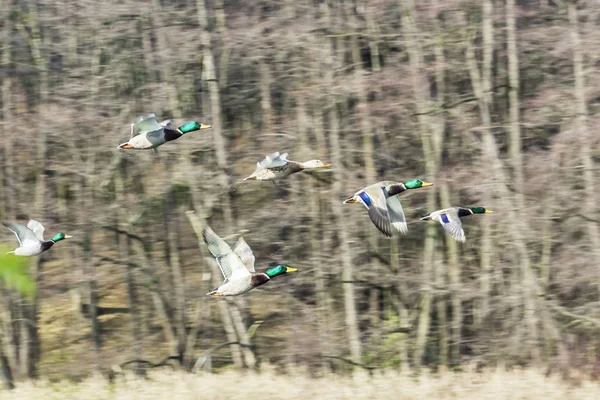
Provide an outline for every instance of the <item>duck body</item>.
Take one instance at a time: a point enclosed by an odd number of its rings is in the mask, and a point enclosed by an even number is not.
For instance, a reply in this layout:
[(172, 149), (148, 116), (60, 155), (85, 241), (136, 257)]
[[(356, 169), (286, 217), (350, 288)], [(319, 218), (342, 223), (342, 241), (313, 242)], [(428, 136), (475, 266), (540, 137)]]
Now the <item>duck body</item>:
[(173, 127), (172, 122), (167, 120), (158, 123), (154, 113), (138, 117), (131, 125), (131, 132), (130, 139), (117, 147), (120, 149), (154, 149), (170, 141), (174, 141), (182, 136), (186, 133), (203, 129), (211, 128), (211, 125), (205, 125), (195, 121), (189, 122), (177, 128)]
[(427, 186), (431, 186), (433, 184), (416, 179), (405, 182), (385, 181), (381, 181), (366, 187), (358, 191), (352, 196), (346, 199), (343, 204), (361, 204), (367, 209), (369, 217), (378, 230), (388, 237), (392, 237), (394, 230), (404, 234), (408, 232), (405, 215), (400, 201), (398, 195), (409, 189), (414, 189)]
[(422, 217), (421, 220), (426, 221), (434, 221), (439, 222), (448, 234), (457, 241), (463, 243), (467, 240), (462, 226), (461, 218), (475, 214), (492, 213), (493, 211), (485, 209), (484, 207), (467, 208), (454, 206), (449, 208), (435, 211), (428, 214)]
[(224, 278), (224, 282), (219, 287), (206, 294), (214, 296), (237, 296), (248, 292), (253, 289), (266, 283), (274, 277), (283, 274), (297, 270), (286, 265), (280, 265), (269, 269), (263, 273), (257, 273), (254, 268), (255, 258), (251, 249), (241, 236), (233, 249), (207, 225), (203, 230), (203, 238), (211, 253), (215, 258)]
[(19, 247), (15, 249), (12, 253), (18, 256), (36, 256), (50, 249), (58, 241), (73, 237), (62, 233), (57, 234), (50, 240), (45, 241), (43, 237), (44, 229), (42, 224), (35, 220), (31, 219), (26, 226), (19, 224), (7, 222), (2, 222), (2, 224), (13, 232), (16, 236), (19, 242)]
[(327, 168), (332, 166), (319, 160), (311, 160), (303, 163), (289, 160), (287, 159), (288, 153), (279, 154), (279, 151), (266, 156), (263, 160), (257, 162), (256, 170), (249, 176), (243, 179), (246, 180), (273, 181), (285, 178), (290, 175), (307, 169)]
[(219, 296), (235, 296), (247, 293), (251, 290), (268, 282), (270, 278), (266, 273), (252, 273), (249, 278), (230, 280), (224, 283), (212, 291), (208, 293), (208, 295)]

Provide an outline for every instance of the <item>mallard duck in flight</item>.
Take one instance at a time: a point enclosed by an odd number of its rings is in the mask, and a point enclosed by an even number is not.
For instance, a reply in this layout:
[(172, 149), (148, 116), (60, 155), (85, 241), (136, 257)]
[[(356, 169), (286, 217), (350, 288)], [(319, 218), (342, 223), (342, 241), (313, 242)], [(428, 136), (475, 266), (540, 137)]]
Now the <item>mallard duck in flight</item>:
[(459, 242), (465, 242), (466, 240), (465, 234), (462, 226), (462, 222), (460, 218), (471, 215), (476, 214), (492, 213), (494, 211), (488, 210), (483, 207), (466, 208), (462, 207), (451, 207), (446, 209), (434, 211), (422, 217), (421, 220), (426, 221), (436, 221), (440, 223), (446, 232)]
[(353, 196), (347, 199), (342, 203), (347, 204), (361, 203), (367, 210), (369, 217), (375, 226), (386, 236), (392, 237), (392, 228), (401, 233), (406, 234), (408, 230), (405, 217), (401, 203), (398, 197), (399, 194), (409, 189), (416, 189), (434, 184), (417, 179), (404, 182), (382, 181), (366, 187), (356, 192)]
[(266, 283), (275, 276), (297, 271), (296, 269), (284, 264), (271, 268), (262, 273), (255, 272), (254, 266), (255, 258), (251, 249), (241, 236), (233, 249), (208, 226), (203, 229), (203, 238), (213, 256), (215, 257), (218, 264), (224, 277), (224, 282), (218, 287), (207, 294), (214, 296), (235, 296), (243, 294), (253, 289)]
[(44, 229), (43, 225), (38, 221), (31, 219), (26, 226), (20, 224), (7, 222), (2, 222), (2, 224), (13, 232), (16, 236), (19, 242), (19, 247), (15, 249), (12, 253), (19, 256), (36, 256), (49, 249), (56, 243), (56, 242), (73, 237), (62, 233), (58, 233), (46, 242), (43, 237)]
[(243, 179), (246, 180), (274, 181), (276, 180), (282, 179), (294, 173), (306, 170), (331, 167), (331, 164), (324, 163), (320, 160), (312, 160), (304, 162), (300, 162), (292, 161), (287, 159), (288, 153), (279, 154), (279, 151), (266, 156), (263, 160), (257, 162), (256, 170), (249, 176)]
[(154, 114), (146, 114), (148, 115), (138, 117), (131, 125), (131, 132), (129, 141), (123, 143), (118, 146), (119, 149), (154, 149), (166, 143), (177, 139), (189, 132), (211, 128), (212, 127), (195, 121), (189, 122), (177, 128), (173, 126), (171, 120), (166, 120), (158, 123)]

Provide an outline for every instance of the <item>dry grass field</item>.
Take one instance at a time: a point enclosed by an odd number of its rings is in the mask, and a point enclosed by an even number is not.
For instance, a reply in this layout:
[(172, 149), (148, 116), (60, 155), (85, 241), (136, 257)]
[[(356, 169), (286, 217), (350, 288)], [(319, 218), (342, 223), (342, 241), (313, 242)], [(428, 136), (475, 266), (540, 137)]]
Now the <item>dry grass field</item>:
[(244, 374), (231, 371), (218, 374), (195, 375), (177, 372), (153, 372), (146, 381), (131, 375), (120, 376), (111, 384), (99, 377), (92, 377), (78, 383), (41, 381), (22, 383), (13, 391), (2, 393), (2, 400), (58, 399), (62, 400), (79, 399), (93, 400), (98, 399), (124, 400), (159, 399), (177, 400), (208, 399), (230, 400), (275, 399), (279, 400), (306, 399), (398, 400), (407, 399), (514, 400), (542, 399), (547, 400), (575, 400), (600, 399), (600, 386), (598, 382), (582, 381), (572, 386), (556, 376), (547, 377), (542, 372), (531, 369), (526, 370), (451, 373), (435, 374), (424, 374), (417, 378), (391, 372), (376, 374), (370, 378), (364, 377), (352, 379), (347, 377), (333, 376), (315, 379), (304, 376), (276, 375), (270, 372)]

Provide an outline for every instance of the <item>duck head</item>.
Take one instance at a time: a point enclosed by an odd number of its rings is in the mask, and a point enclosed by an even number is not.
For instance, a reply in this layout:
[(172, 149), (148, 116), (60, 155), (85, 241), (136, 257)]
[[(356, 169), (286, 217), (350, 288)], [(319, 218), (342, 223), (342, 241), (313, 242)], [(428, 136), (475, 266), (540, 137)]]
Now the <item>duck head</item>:
[(56, 235), (52, 237), (51, 241), (56, 242), (66, 239), (71, 238), (74, 236), (67, 235), (63, 233), (57, 233)]
[(320, 160), (311, 160), (300, 164), (303, 170), (304, 169), (311, 169), (326, 168), (331, 167), (331, 164), (325, 163)]
[(270, 277), (268, 278), (273, 278), (273, 277), (291, 272), (295, 272), (298, 270), (296, 269), (284, 264), (281, 264), (269, 269), (264, 273)]

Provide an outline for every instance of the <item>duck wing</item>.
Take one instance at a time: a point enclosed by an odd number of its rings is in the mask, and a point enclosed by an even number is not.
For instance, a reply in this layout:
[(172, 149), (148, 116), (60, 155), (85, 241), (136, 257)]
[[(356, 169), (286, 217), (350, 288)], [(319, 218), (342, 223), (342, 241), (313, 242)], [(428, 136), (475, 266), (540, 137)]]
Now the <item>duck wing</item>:
[(162, 127), (169, 128), (173, 128), (172, 122), (173, 121), (169, 119), (167, 120), (162, 121), (159, 123)]
[(132, 137), (141, 134), (150, 134), (150, 133), (163, 130), (163, 126), (157, 122), (155, 114), (151, 113), (143, 116), (138, 117), (132, 124)]
[(234, 248), (234, 252), (238, 255), (246, 267), (251, 273), (255, 272), (254, 264), (255, 262), (255, 257), (251, 249), (244, 239), (240, 237), (237, 242)]
[(458, 215), (457, 209), (452, 208), (441, 210), (434, 212), (433, 218), (439, 222), (442, 226), (446, 232), (459, 242), (465, 242), (466, 240), (465, 234), (462, 226), (462, 222)]
[(35, 220), (31, 219), (28, 222), (27, 227), (30, 231), (31, 230), (40, 241), (44, 241), (44, 236), (43, 238), (44, 233), (44, 229), (45, 229), (41, 223)]
[(2, 222), (2, 224), (13, 232), (16, 236), (18, 240), (21, 247), (27, 247), (37, 245), (39, 245), (40, 241), (33, 231), (27, 228), (26, 226), (19, 224), (7, 222)]
[(374, 225), (385, 235), (388, 237), (392, 237), (392, 227), (385, 197), (382, 187), (378, 185), (372, 185), (364, 189), (359, 195), (367, 207), (369, 216)]
[(386, 199), (387, 209), (390, 219), (392, 225), (395, 229), (403, 234), (407, 234), (408, 230), (404, 212), (400, 201), (398, 196), (393, 196)]
[(238, 254), (234, 252), (228, 244), (221, 238), (207, 225), (203, 230), (203, 236), (204, 240), (207, 245), (209, 250), (216, 260), (224, 277), (224, 283), (229, 281), (251, 276), (251, 274)]
[(278, 151), (274, 153), (270, 154), (257, 163), (256, 171), (270, 168), (279, 167), (284, 165), (288, 163), (287, 157), (289, 153), (280, 154)]

